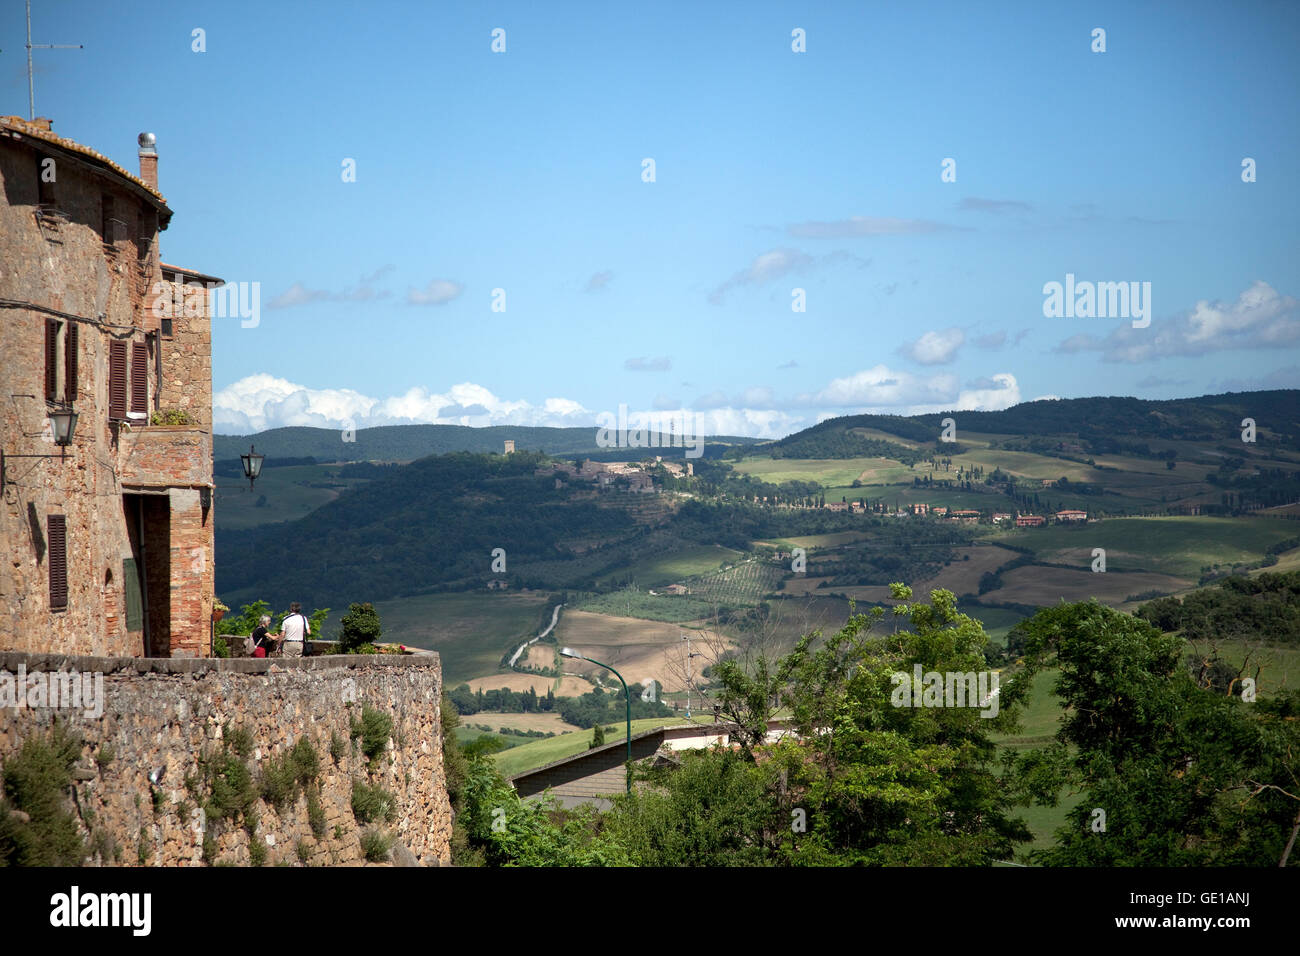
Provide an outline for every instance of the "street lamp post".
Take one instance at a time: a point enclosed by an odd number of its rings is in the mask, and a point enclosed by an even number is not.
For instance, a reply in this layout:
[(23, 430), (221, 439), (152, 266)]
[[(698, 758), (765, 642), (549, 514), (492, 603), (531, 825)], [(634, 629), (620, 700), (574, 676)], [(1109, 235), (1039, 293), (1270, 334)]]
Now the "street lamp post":
[(581, 660), (585, 660), (611, 671), (620, 681), (625, 691), (626, 717), (626, 766), (627, 770), (626, 785), (627, 792), (631, 793), (632, 769), (630, 714), (630, 692), (626, 683), (618, 671), (608, 665), (586, 656), (568, 647), (564, 647), (559, 650), (562, 656)]

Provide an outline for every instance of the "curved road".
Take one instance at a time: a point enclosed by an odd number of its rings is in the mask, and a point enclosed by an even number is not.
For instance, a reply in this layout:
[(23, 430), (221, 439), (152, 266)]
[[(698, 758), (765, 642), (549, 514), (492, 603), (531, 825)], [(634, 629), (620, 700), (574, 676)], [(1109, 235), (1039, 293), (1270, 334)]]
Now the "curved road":
[(557, 623), (559, 614), (563, 604), (558, 604), (554, 609), (552, 620), (545, 630), (533, 638), (523, 643), (514, 653), (509, 660), (508, 666), (514, 667), (518, 659), (525, 650), (532, 644), (545, 637), (553, 630)]

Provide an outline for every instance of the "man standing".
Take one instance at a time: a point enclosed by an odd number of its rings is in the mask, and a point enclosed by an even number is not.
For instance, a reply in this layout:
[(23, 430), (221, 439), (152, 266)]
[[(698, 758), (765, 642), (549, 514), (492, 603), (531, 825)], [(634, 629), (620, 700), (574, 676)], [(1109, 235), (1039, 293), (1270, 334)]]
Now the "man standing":
[(303, 644), (305, 637), (310, 635), (310, 626), (306, 617), (302, 614), (300, 602), (292, 602), (290, 612), (281, 624), (282, 657), (301, 657), (303, 653)]

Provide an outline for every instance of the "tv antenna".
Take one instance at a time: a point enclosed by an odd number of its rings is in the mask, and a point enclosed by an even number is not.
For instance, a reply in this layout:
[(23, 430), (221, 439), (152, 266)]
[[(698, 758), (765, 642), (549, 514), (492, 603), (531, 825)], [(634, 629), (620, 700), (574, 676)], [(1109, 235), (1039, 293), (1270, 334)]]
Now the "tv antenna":
[(34, 87), (32, 49), (84, 49), (82, 44), (33, 44), (31, 38), (31, 0), (26, 0), (26, 16), (27, 38), (26, 46), (27, 56), (27, 69), (29, 88), (29, 120), (35, 120), (34, 99)]

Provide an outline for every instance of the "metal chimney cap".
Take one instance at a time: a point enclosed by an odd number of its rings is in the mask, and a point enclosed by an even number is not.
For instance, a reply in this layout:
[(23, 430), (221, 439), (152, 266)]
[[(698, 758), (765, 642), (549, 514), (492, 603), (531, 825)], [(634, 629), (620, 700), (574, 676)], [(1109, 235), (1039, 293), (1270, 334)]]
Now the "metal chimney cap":
[(156, 139), (155, 134), (148, 132), (143, 132), (138, 135), (138, 143), (141, 149), (152, 151), (156, 144)]

